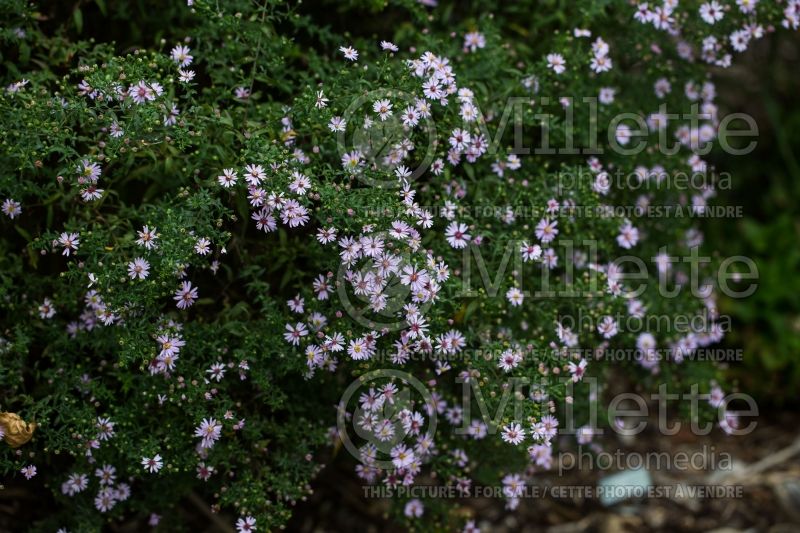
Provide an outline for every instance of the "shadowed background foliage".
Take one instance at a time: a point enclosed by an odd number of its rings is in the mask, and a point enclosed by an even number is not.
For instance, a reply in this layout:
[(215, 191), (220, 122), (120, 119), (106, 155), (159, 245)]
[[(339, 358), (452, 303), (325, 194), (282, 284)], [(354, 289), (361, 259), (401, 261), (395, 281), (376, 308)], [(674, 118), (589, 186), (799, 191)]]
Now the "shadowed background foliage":
[(751, 155), (745, 157), (715, 156), (715, 163), (720, 171), (729, 172), (733, 178), (730, 190), (720, 191), (719, 204), (743, 207), (743, 219), (711, 219), (706, 226), (709, 241), (728, 255), (743, 255), (753, 259), (759, 268), (759, 287), (751, 297), (740, 299), (725, 299), (720, 302), (721, 312), (732, 316), (734, 326), (725, 341), (728, 347), (743, 349), (744, 361), (732, 369), (742, 383), (742, 388), (756, 396), (762, 409), (796, 406), (800, 377), (800, 205), (800, 103), (797, 96), (800, 91), (800, 39), (791, 34), (778, 34), (758, 43), (732, 69), (714, 72), (720, 94), (720, 104), (726, 112), (743, 112), (753, 116), (759, 127), (758, 145)]

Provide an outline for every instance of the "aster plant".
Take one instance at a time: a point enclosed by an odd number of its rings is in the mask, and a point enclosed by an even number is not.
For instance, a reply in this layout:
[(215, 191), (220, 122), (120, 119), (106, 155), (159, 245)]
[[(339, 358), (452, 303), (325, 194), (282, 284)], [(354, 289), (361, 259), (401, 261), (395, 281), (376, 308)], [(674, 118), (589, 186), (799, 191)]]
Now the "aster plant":
[[(741, 424), (725, 407), (730, 386), (716, 364), (692, 356), (720, 341), (728, 325), (717, 309), (720, 274), (732, 265), (720, 254), (694, 261), (706, 245), (700, 226), (721, 182), (706, 155), (731, 141), (720, 134), (728, 124), (716, 104), (711, 68), (726, 68), (753, 42), (774, 31), (800, 26), (800, 1), (572, 2), (558, 9), (531, 2), (337, 2), (350, 27), (328, 24), (325, 7), (270, 1), (192, 1), (159, 8), (158, 18), (122, 3), (117, 12), (104, 2), (65, 14), (57, 4), (2, 0), (2, 107), (0, 281), (0, 409), (35, 425), (27, 439), (0, 444), (0, 471), (51, 494), (56, 504), (29, 526), (43, 530), (88, 531), (127, 519), (175, 530), (183, 527), (174, 506), (196, 495), (240, 531), (266, 531), (283, 526), (324, 462), (343, 449), (362, 482), (390, 489), (439, 482), (467, 497), (474, 485), (499, 485), (509, 510), (565, 448), (603, 449), (599, 431), (617, 424), (604, 398), (611, 381), (623, 376), (642, 391), (698, 392), (706, 398), (691, 416), (734, 434)], [(453, 512), (454, 500), (394, 497), (393, 518), (422, 530), (472, 530), (478, 518)], [(88, 17), (118, 25), (132, 16), (139, 33), (112, 36), (87, 23)], [(381, 14), (373, 23), (357, 21), (364, 13)], [(687, 330), (671, 326), (680, 318), (692, 324)]]

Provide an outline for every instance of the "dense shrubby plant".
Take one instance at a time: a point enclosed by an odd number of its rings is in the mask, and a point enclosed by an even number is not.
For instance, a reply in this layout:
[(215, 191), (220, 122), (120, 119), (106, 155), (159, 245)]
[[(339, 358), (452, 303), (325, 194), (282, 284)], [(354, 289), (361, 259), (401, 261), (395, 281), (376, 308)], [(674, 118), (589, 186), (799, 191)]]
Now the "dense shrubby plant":
[[(671, 261), (695, 253), (704, 242), (695, 217), (709, 208), (716, 180), (701, 155), (721, 127), (707, 66), (728, 66), (737, 52), (779, 25), (798, 28), (800, 2), (573, 2), (561, 10), (536, 2), (454, 4), (351, 2), (326, 21), (327, 5), (195, 0), (149, 13), (96, 1), (94, 21), (142, 20), (124, 46), (78, 8), (4, 0), (1, 184), (3, 205), (0, 406), (7, 414), (0, 468), (52, 491), (60, 509), (43, 516), (38, 528), (86, 531), (125, 517), (179, 529), (174, 504), (191, 493), (202, 493), (214, 510), (236, 514), (239, 531), (268, 530), (286, 523), (292, 503), (305, 496), (327, 444), (352, 450), (359, 477), (390, 488), (435, 478), (467, 494), (472, 483), (501, 483), (511, 509), (531, 476), (552, 466), (554, 449), (593, 442), (588, 416), (614, 372), (624, 371), (648, 390), (666, 382), (672, 391), (712, 393), (700, 417), (715, 420), (724, 380), (712, 363), (684, 360), (724, 335), (713, 295), (720, 258), (704, 264)], [(444, 501), (398, 498), (397, 518), (426, 529), (465, 527)], [(643, 291), (631, 297), (630, 261), (620, 256), (641, 257), (651, 271)], [(650, 326), (650, 316), (691, 322), (689, 331)], [(708, 177), (681, 187), (672, 180), (681, 173)], [(630, 349), (624, 361), (602, 358), (610, 348)], [(658, 279), (683, 289), (665, 298)], [(721, 417), (723, 430), (736, 430), (735, 416)], [(589, 395), (585, 377), (597, 378), (598, 388)], [(364, 13), (386, 13), (361, 26)], [(579, 428), (565, 428), (569, 410)]]

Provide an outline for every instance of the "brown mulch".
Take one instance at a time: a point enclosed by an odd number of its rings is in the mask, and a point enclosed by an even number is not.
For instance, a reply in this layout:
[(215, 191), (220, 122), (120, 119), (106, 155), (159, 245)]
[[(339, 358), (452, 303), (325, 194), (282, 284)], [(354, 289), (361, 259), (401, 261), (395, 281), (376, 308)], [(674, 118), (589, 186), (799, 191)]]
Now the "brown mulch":
[[(732, 458), (729, 465), (716, 472), (705, 470), (650, 470), (653, 485), (692, 485), (741, 487), (736, 497), (658, 497), (624, 501), (606, 508), (598, 499), (577, 495), (573, 498), (523, 498), (516, 512), (508, 512), (502, 499), (459, 499), (458, 504), (474, 517), (484, 532), (612, 533), (623, 532), (670, 531), (730, 533), (741, 532), (800, 533), (800, 415), (786, 412), (769, 421), (759, 418), (757, 427), (751, 434), (737, 437), (728, 436), (716, 430), (703, 437), (684, 430), (673, 436), (645, 432), (632, 442), (605, 442), (605, 450), (612, 452), (615, 446), (626, 451), (680, 453), (704, 452)], [(305, 532), (351, 531), (385, 533), (404, 530), (389, 520), (387, 513), (388, 501), (362, 499), (362, 486), (347, 461), (334, 461), (312, 484), (315, 493), (306, 501), (298, 505), (287, 530)], [(537, 483), (549, 486), (593, 486), (601, 476), (609, 473), (570, 471), (561, 476), (555, 473), (536, 474)]]

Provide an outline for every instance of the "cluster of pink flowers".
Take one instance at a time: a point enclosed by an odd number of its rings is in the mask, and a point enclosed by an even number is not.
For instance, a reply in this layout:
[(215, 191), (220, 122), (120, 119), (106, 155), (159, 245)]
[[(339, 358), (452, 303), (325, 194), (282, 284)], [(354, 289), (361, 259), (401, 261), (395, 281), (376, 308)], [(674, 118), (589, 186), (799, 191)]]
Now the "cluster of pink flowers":
[[(641, 300), (629, 297), (622, 268), (610, 258), (589, 257), (581, 249), (559, 256), (557, 240), (581, 237), (574, 232), (578, 196), (543, 183), (536, 186), (546, 190), (531, 224), (519, 222), (511, 204), (486, 224), (477, 223), (462, 207), (471, 190), (453, 174), (491, 153), (483, 125), (496, 117), (483, 114), (475, 91), (456, 82), (455, 60), (429, 51), (400, 62), (414, 93), (405, 101), (393, 90), (370, 99), (364, 119), (334, 114), (350, 102), (314, 87), (311, 104), (324, 119), (317, 127), (331, 140), (353, 128), (369, 130), (397, 120), (403, 135), (372, 161), (369, 140), (349, 146), (333, 158), (316, 144), (304, 153), (288, 107), (279, 125), (285, 155), (278, 161), (244, 151), (237, 163), (225, 161), (205, 176), (217, 196), (248, 201), (249, 217), (259, 232), (294, 231), (328, 252), (330, 263), (280, 311), (287, 316), (281, 331), (285, 344), (303, 355), (307, 380), (320, 371), (334, 372), (340, 367), (363, 369), (386, 361), (399, 368), (417, 360), (432, 360), (427, 386), (434, 390), (424, 403), (406, 402), (407, 382), (387, 381), (360, 394), (356, 411), (344, 413), (370, 440), (359, 448), (358, 477), (390, 487), (414, 484), (428, 461), (443, 455), (454, 465), (446, 481), (469, 495), (473, 462), (465, 451), (425, 431), (438, 415), (452, 427), (467, 426), (463, 440), (496, 438), (510, 446), (527, 446), (530, 469), (502, 474), (503, 493), (510, 509), (516, 508), (533, 472), (551, 469), (559, 422), (555, 403), (543, 389), (531, 393), (535, 415), (494, 424), (467, 417), (460, 405), (440, 392), (447, 379), (464, 384), (482, 377), (470, 360), (454, 369), (451, 356), (463, 354), (471, 343), (503, 345), (491, 358), (489, 370), (504, 378), (530, 370), (570, 388), (596, 367), (577, 351), (582, 346), (604, 347), (625, 334), (623, 318), (598, 305), (598, 322), (588, 329), (575, 328), (558, 319), (537, 324), (530, 337), (563, 365), (539, 362), (536, 346), (516, 337), (509, 324), (489, 324), (472, 339), (471, 326), (463, 324), (467, 309), (439, 313), (438, 305), (460, 271), (446, 259), (497, 238), (492, 225), (520, 231), (511, 253), (527, 268), (546, 275), (568, 264), (575, 267), (574, 277), (599, 273), (602, 304), (616, 304), (634, 318), (645, 318), (648, 309)], [(245, 426), (231, 411), (215, 410), (219, 384), (235, 375), (247, 380), (248, 362), (214, 357), (194, 377), (204, 385), (205, 411), (193, 414), (194, 433), (185, 435), (196, 449), (197, 478), (207, 482), (216, 472), (212, 449)], [(379, 175), (397, 189), (393, 216), (348, 227), (315, 217), (322, 175), (331, 169), (348, 184)], [(674, 124), (675, 135), (687, 157), (676, 161), (687, 171), (706, 172), (708, 165), (697, 152), (715, 139), (720, 124), (713, 83), (690, 81), (681, 88), (667, 76), (647, 84), (647, 94), (659, 104), (671, 98), (698, 104), (704, 117), (698, 124)], [(579, 63), (588, 79), (597, 80), (601, 105), (611, 106), (620, 90), (598, 83), (614, 66), (610, 43), (580, 27), (571, 34), (591, 48), (587, 57), (552, 52), (537, 60), (538, 73), (518, 80), (530, 94), (559, 90)], [(655, 374), (666, 364), (681, 364), (697, 350), (722, 340), (715, 298), (710, 286), (698, 304), (708, 318), (700, 331), (658, 339), (648, 330), (634, 337), (639, 366)], [(172, 89), (144, 79), (102, 91), (83, 79), (77, 89), (90, 100), (119, 103), (120, 107), (144, 110), (156, 102), (166, 128), (179, 123), (179, 107), (166, 101)], [(150, 380), (185, 386), (187, 380), (177, 374), (182, 349), (190, 350), (182, 324), (166, 316), (151, 326), (155, 342), (147, 357)], [(136, 231), (134, 252), (119, 263), (124, 282), (139, 288), (162, 280), (161, 261), (170, 238), (151, 223)], [(122, 326), (130, 316), (90, 272), (83, 310), (67, 327), (71, 337), (105, 326)], [(768, 31), (755, 21), (759, 0), (737, 0), (738, 9), (754, 21), (726, 36), (704, 35), (698, 57), (710, 64), (726, 67), (731, 61), (729, 50), (741, 52)], [(696, 53), (683, 31), (677, 0), (665, 0), (659, 4), (638, 3), (634, 19), (674, 36), (681, 58), (692, 61)], [(588, 168), (587, 194), (602, 207), (612, 208), (618, 189), (612, 178), (616, 162), (591, 156), (581, 168)], [(622, 252), (635, 251), (657, 239), (635, 215), (612, 218), (609, 248)], [(176, 276), (165, 286), (171, 314), (191, 316), (202, 290), (187, 277), (188, 264), (169, 265)], [(515, 154), (500, 154), (487, 163), (487, 179), (498, 180), (511, 192), (530, 188), (531, 169)], [(130, 496), (130, 485), (117, 481), (117, 468), (106, 463), (94, 471), (99, 484), (94, 506), (105, 513)], [(209, 261), (214, 274), (226, 252), (224, 240), (190, 231), (183, 245), (192, 263)], [(98, 159), (87, 157), (78, 162), (76, 184), (85, 203), (102, 200), (105, 191), (98, 187), (103, 170)], [(678, 242), (666, 243), (655, 261), (660, 274), (680, 285), (682, 273), (671, 270), (668, 246), (694, 248), (703, 242), (702, 232), (691, 228)], [(93, 236), (86, 230), (61, 232), (51, 247), (76, 264)], [(509, 322), (524, 311), (531, 300), (516, 279), (496, 297)], [(420, 169), (415, 164), (423, 125), (441, 114), (447, 127), (435, 132), (430, 165)], [(80, 438), (90, 465), (95, 451), (117, 434), (111, 417), (97, 417), (96, 434)], [(194, 79), (193, 56), (187, 44), (177, 44), (169, 53), (183, 84)], [(695, 13), (711, 31), (729, 12), (716, 0), (710, 0)], [(659, 185), (669, 173), (660, 163), (635, 166), (637, 183)], [(60, 487), (70, 497), (89, 489), (90, 473), (72, 472)], [(160, 450), (148, 450), (137, 466), (140, 473), (157, 474), (166, 466)], [(715, 193), (711, 185), (678, 200), (701, 214)], [(485, 35), (473, 30), (464, 35), (462, 53), (479, 56), (488, 45)], [(667, 130), (669, 118), (660, 106), (648, 109), (646, 134)], [(784, 26), (800, 27), (800, 0), (786, 1)], [(52, 298), (30, 305), (43, 321), (57, 314)], [(620, 146), (628, 146), (637, 133), (622, 122), (612, 135)], [(414, 498), (405, 504), (404, 514), (412, 519), (424, 516), (424, 503)], [(21, 203), (9, 197), (2, 204), (3, 213), (12, 220), (22, 213)], [(361, 54), (350, 45), (338, 48), (352, 71)], [(582, 426), (574, 439), (580, 445), (591, 444), (596, 434), (590, 426)], [(635, 198), (636, 207), (643, 210), (662, 198), (646, 191)], [(708, 404), (716, 408), (724, 406), (724, 392), (714, 383)], [(256, 530), (256, 519), (245, 515), (235, 523), (239, 532)], [(112, 140), (125, 137), (124, 124), (104, 123)], [(385, 40), (379, 46), (390, 62), (400, 48)], [(240, 104), (250, 97), (250, 88), (238, 87), (234, 93)], [(726, 432), (738, 427), (732, 414), (721, 425)], [(36, 466), (28, 465), (20, 471), (29, 479), (36, 475)], [(331, 430), (332, 439), (345, 440), (337, 428)], [(414, 185), (421, 171), (430, 179)], [(520, 320), (521, 337), (531, 326)], [(159, 406), (172, 399), (159, 393)], [(476, 531), (474, 522), (468, 522), (465, 531)], [(562, 98), (559, 102), (566, 109), (572, 102)]]
[[(709, 28), (709, 34), (702, 37), (700, 56), (707, 63), (721, 67), (730, 67), (733, 55), (728, 51), (742, 52), (746, 51), (751, 41), (762, 38), (768, 30), (756, 21), (759, 0), (737, 0), (737, 8), (751, 21), (726, 36), (720, 37), (711, 33), (712, 29), (726, 17), (726, 9), (718, 0), (712, 0), (701, 5), (697, 12), (681, 12), (678, 0), (664, 0), (660, 5), (646, 2), (638, 3), (634, 18), (640, 23), (647, 24), (676, 36), (680, 39), (677, 48), (681, 56), (685, 59), (691, 60), (695, 54), (692, 46), (682, 35), (681, 22), (692, 17), (699, 17)], [(796, 0), (789, 0), (784, 11), (783, 27), (797, 29), (800, 24), (800, 2)]]
[[(338, 237), (346, 290), (365, 299), (368, 313), (379, 313), (389, 306), (383, 290), (397, 276), (401, 285), (408, 287), (411, 301), (393, 306), (400, 321), (390, 362), (403, 365), (416, 353), (444, 353), (451, 334), (458, 340), (449, 352), (458, 353), (467, 343), (458, 329), (436, 337), (422, 307), (436, 302), (436, 294), (450, 275), (446, 264), (442, 263), (443, 278), (434, 277), (438, 265), (430, 253), (420, 267), (407, 259), (416, 253), (422, 237), (410, 222), (424, 229), (436, 227), (437, 219), (415, 204), (417, 193), (407, 180), (413, 172), (404, 166), (413, 143), (406, 139), (381, 162), (393, 172), (401, 189), (401, 199), (412, 221), (393, 220), (389, 231), (367, 226), (360, 235)], [(434, 105), (457, 93), (462, 126), (448, 131), (445, 145), (448, 149), (446, 156), (433, 162), (428, 172), (437, 177), (448, 163), (456, 167), (463, 157), (472, 163), (483, 154), (487, 145), (479, 130), (469, 127), (481, 114), (471, 90), (457, 87), (451, 61), (428, 52), (408, 62), (413, 74), (423, 79), (422, 96), (400, 113), (401, 121), (410, 132), (435, 111)], [(318, 327), (301, 322), (286, 324), (286, 341), (305, 350), (309, 371), (323, 367), (336, 369), (335, 352), (345, 351), (355, 361), (371, 361), (378, 353), (378, 341), (392, 334), (391, 328), (368, 330), (346, 342), (340, 333), (318, 333)], [(413, 483), (426, 457), (438, 453), (435, 443), (419, 432), (412, 432), (411, 440), (394, 444), (389, 455), (393, 469), (378, 465), (379, 450), (370, 442), (361, 448), (362, 464), (357, 466), (358, 475), (370, 483), (381, 477), (388, 486)], [(574, 199), (553, 197), (542, 207), (546, 214), (532, 231), (537, 244), (522, 243), (519, 250), (524, 262), (540, 262), (544, 268), (553, 269), (559, 265), (558, 253), (548, 246), (564, 231), (559, 225), (561, 218), (573, 216)], [(500, 438), (514, 446), (532, 438), (529, 450), (532, 463), (542, 469), (550, 468), (558, 420), (549, 413), (528, 422), (512, 421), (502, 427)], [(714, 86), (706, 81), (701, 87), (690, 82), (684, 89), (687, 100), (700, 103), (706, 120), (697, 125), (676, 127), (677, 139), (691, 152), (714, 139), (718, 122)], [(388, 397), (383, 389), (372, 389), (361, 397), (362, 414), (355, 422), (379, 441), (393, 440), (398, 427), (404, 427), (411, 416), (422, 426), (425, 414), (403, 409), (391, 420), (377, 415)], [(447, 221), (442, 236), (453, 249), (482, 245), (483, 235), (476, 235), (475, 227), (456, 219), (457, 203), (467, 194), (462, 184), (441, 190), (445, 205), (439, 214)], [(695, 349), (721, 340), (722, 330), (711, 318), (706, 330), (670, 340), (670, 359), (678, 364)], [(575, 254), (570, 260), (579, 268), (592, 270), (605, 275), (609, 297), (618, 298), (626, 294), (621, 270), (613, 263), (590, 263)], [(636, 345), (642, 366), (656, 373), (661, 362), (654, 335), (646, 332), (639, 335)], [(587, 162), (593, 177), (592, 188), (600, 198), (613, 197), (615, 188), (608, 170), (596, 157)], [(599, 36), (591, 44), (590, 70), (599, 74), (613, 68), (609, 44)], [(633, 219), (621, 220), (615, 242), (621, 250), (631, 250), (645, 239)], [(552, 349), (566, 357), (584, 340), (573, 330), (558, 323)], [(497, 367), (510, 374), (525, 361), (528, 350), (516, 345), (499, 353)], [(428, 405), (429, 412), (441, 413), (452, 425), (461, 423), (461, 409), (437, 395), (434, 405)], [(508, 474), (503, 480), (510, 507), (515, 507), (526, 482), (521, 474)], [(616, 316), (604, 315), (594, 328), (604, 342), (617, 336), (622, 326)], [(652, 12), (645, 10), (636, 17), (667, 30), (673, 7), (666, 5)], [(361, 172), (365, 167), (365, 149), (346, 153), (341, 162), (348, 172)], [(492, 171), (502, 179), (509, 170), (518, 170), (523, 164), (513, 154), (492, 164)], [(578, 358), (566, 365), (569, 382), (581, 382), (589, 366), (586, 359)], [(378, 99), (372, 105), (377, 120), (386, 120), (396, 112), (392, 100)], [(326, 301), (331, 291), (331, 274), (320, 274), (314, 286), (319, 303)], [(657, 166), (636, 168), (641, 182), (660, 182), (665, 171)], [(476, 32), (464, 36), (464, 52), (475, 53), (486, 46), (484, 37)], [(566, 72), (566, 60), (558, 53), (546, 57), (548, 67), (558, 75)], [(505, 294), (511, 308), (523, 305), (526, 293), (513, 286)], [(646, 121), (654, 133), (666, 127), (667, 117), (657, 110)], [(660, 100), (673, 92), (671, 84), (666, 78), (656, 81), (652, 90)], [(711, 187), (697, 192), (692, 199), (693, 206), (700, 209), (713, 194)], [(640, 300), (630, 299), (626, 305), (631, 316), (641, 318), (646, 310)], [(317, 239), (325, 245), (337, 240), (337, 228), (321, 229)], [(617, 140), (622, 146), (629, 143), (634, 132), (624, 124), (617, 129)], [(332, 133), (344, 132), (348, 126), (344, 117), (334, 116), (328, 126)], [(417, 517), (425, 511), (420, 501), (412, 501), (407, 505), (406, 516)], [(587, 425), (577, 433), (578, 444), (588, 444), (595, 434)], [(687, 169), (705, 170), (706, 163), (693, 153), (687, 160)], [(601, 104), (614, 102), (616, 88), (602, 87)], [(479, 439), (486, 435), (487, 427), (474, 420), (470, 433)], [(439, 376), (451, 368), (449, 362), (436, 360), (436, 372)], [(696, 231), (687, 236), (686, 245), (697, 246), (702, 238)], [(653, 201), (652, 195), (642, 194), (636, 204), (643, 209)], [(507, 225), (515, 221), (511, 209), (501, 218)], [(541, 91), (538, 78), (522, 82)], [(407, 255), (398, 256), (397, 244), (407, 244)], [(590, 37), (588, 30), (575, 30), (576, 37)], [(469, 486), (468, 476), (457, 480), (458, 486)], [(357, 51), (342, 49), (351, 60)], [(293, 306), (292, 311), (303, 314), (303, 306)], [(707, 309), (711, 306), (712, 296), (702, 302)]]

